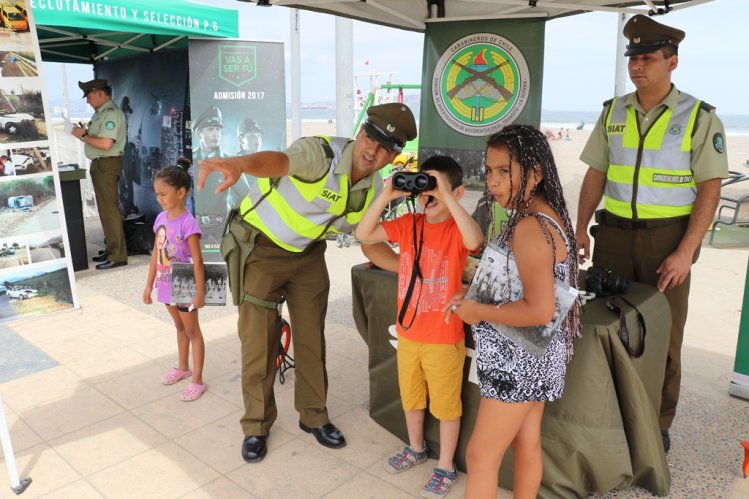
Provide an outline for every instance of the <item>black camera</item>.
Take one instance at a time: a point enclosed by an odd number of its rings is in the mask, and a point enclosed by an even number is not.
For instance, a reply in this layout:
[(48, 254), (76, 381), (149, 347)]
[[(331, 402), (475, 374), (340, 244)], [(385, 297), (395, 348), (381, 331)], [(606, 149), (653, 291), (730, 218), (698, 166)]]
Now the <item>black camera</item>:
[(394, 189), (402, 191), (407, 191), (413, 194), (429, 191), (435, 189), (437, 185), (436, 178), (424, 172), (397, 172), (392, 177), (392, 184)]
[(609, 268), (593, 266), (587, 269), (587, 276), (585, 280), (586, 289), (589, 293), (593, 293), (597, 296), (603, 296), (611, 294), (619, 294), (626, 293), (629, 285), (629, 281), (626, 277), (614, 274)]

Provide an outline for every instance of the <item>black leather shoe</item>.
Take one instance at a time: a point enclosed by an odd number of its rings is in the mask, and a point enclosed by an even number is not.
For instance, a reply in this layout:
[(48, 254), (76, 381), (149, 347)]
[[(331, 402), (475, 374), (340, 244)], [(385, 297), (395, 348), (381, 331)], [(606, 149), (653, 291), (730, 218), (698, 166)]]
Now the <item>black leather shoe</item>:
[(95, 266), (96, 269), (104, 270), (105, 269), (110, 269), (118, 267), (127, 265), (127, 262), (122, 262), (108, 261), (108, 260), (103, 263), (101, 263)]
[(99, 251), (99, 252), (96, 256), (92, 257), (92, 261), (97, 262), (105, 262), (109, 259), (108, 258), (109, 255), (107, 251)]
[(300, 429), (308, 433), (312, 433), (318, 442), (325, 447), (334, 448), (340, 448), (345, 446), (346, 442), (344, 437), (340, 430), (336, 426), (331, 423), (327, 423), (319, 427), (313, 428), (307, 426), (301, 422), (299, 424)]
[(668, 430), (661, 430), (662, 441), (664, 449), (665, 452), (668, 453), (670, 449), (671, 442), (670, 441), (670, 436)]
[(244, 437), (241, 453), (245, 461), (249, 463), (259, 462), (264, 458), (267, 452), (267, 436), (261, 435), (256, 436), (250, 435)]

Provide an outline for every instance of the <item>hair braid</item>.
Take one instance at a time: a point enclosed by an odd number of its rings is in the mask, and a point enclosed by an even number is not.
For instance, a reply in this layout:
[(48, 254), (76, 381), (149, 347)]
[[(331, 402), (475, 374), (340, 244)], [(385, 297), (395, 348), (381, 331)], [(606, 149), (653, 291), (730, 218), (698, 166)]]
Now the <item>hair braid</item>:
[[(534, 127), (526, 125), (508, 125), (487, 139), (487, 148), (507, 148), (511, 159), (519, 163), (522, 171), (519, 181), (519, 188), (516, 195), (511, 201), (511, 210), (508, 222), (497, 239), (497, 244), (510, 245), (517, 225), (521, 220), (529, 215), (528, 211), (531, 200), (537, 192), (543, 193), (549, 205), (561, 220), (568, 241), (567, 256), (564, 261), (570, 270), (571, 286), (579, 288), (579, 274), (575, 235), (565, 201), (562, 187), (553, 155), (546, 136)], [(567, 348), (568, 360), (572, 356), (574, 338), (580, 337), (579, 302), (576, 302), (570, 310), (563, 323)], [(538, 165), (544, 178), (535, 184), (527, 201), (524, 200), (529, 178), (535, 178), (525, 173), (535, 170)], [(487, 198), (487, 205), (491, 207), (490, 200), (494, 201), (487, 186), (484, 194)], [(489, 209), (491, 227), (495, 225), (493, 210)], [(553, 238), (544, 230), (545, 237), (550, 240), (554, 249)], [(510, 173), (511, 186), (515, 180)]]

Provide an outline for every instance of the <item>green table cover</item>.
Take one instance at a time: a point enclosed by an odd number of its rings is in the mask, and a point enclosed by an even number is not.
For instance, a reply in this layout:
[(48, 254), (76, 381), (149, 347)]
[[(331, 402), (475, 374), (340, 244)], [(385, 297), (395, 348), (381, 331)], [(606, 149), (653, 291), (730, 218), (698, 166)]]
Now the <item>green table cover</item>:
[[(663, 497), (669, 493), (670, 475), (662, 446), (657, 416), (664, 373), (670, 325), (670, 312), (664, 296), (654, 287), (632, 282), (626, 296), (643, 315), (647, 329), (644, 354), (636, 359), (630, 357), (619, 337), (619, 317), (605, 308), (606, 298), (596, 299), (586, 304), (581, 315), (584, 337), (575, 343), (575, 355), (569, 365), (563, 399), (547, 404), (542, 422), (542, 440), (544, 471), (539, 498), (584, 497), (591, 493), (601, 494), (637, 485)], [(353, 313), (357, 329), (369, 348), (370, 415), (379, 424), (406, 442), (407, 430), (398, 390), (395, 343), (396, 293), (396, 274), (359, 265), (352, 268)], [(465, 470), (465, 450), (476, 416), (480, 397), (477, 385), (467, 379), (474, 353), (470, 327), (466, 327), (466, 343), (469, 357), (464, 370), (462, 427), (455, 458), (458, 468)], [(439, 423), (428, 414), (425, 424), (425, 437), (435, 458), (439, 449)], [(510, 449), (505, 456), (500, 475), (500, 485), (511, 490), (513, 469)], [(627, 321), (632, 325), (637, 323), (634, 313), (629, 311)]]

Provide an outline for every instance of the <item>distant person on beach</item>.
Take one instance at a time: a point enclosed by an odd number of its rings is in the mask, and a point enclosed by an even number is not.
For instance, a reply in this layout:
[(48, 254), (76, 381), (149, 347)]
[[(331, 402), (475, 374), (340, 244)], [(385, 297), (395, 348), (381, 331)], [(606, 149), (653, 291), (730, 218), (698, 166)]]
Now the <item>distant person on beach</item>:
[[(258, 178), (232, 217), (229, 227), (236, 243), (235, 251), (248, 257), (241, 261), (231, 260), (229, 279), (235, 302), (239, 306), (238, 334), (241, 342), (242, 388), (245, 411), (240, 421), (244, 435), (241, 453), (246, 462), (258, 462), (266, 456), (268, 436), (278, 414), (273, 393), (278, 351), (278, 303), (285, 297), (292, 323), (295, 369), (295, 406), (299, 413), (299, 426), (304, 432), (311, 433), (322, 446), (339, 449), (347, 444), (343, 434), (330, 420), (327, 408), (327, 380), (324, 330), (330, 284), (325, 258), (327, 234), (349, 234), (384, 187), (378, 171), (393, 160), (407, 142), (416, 138), (417, 128), (412, 111), (404, 104), (391, 103), (369, 107), (365, 121), (353, 140), (339, 137), (306, 137), (296, 140), (285, 151), (261, 151), (245, 156), (201, 160), (197, 186), (203, 190), (208, 175), (215, 172), (224, 179), (214, 193), (224, 192), (245, 173)], [(385, 243), (362, 248), (368, 257), (372, 251), (393, 254)]]
[[(664, 450), (668, 452), (670, 445), (669, 431), (674, 418), (679, 397), (681, 374), (680, 354), (687, 311), (691, 266), (697, 259), (703, 236), (711, 223), (720, 197), (721, 179), (729, 177), (723, 125), (710, 105), (678, 90), (671, 82), (672, 73), (678, 66), (678, 45), (686, 37), (683, 31), (661, 24), (644, 15), (636, 15), (629, 20), (622, 31), (629, 40), (625, 56), (629, 57), (628, 70), (636, 92), (607, 101), (580, 158), (589, 168), (582, 184), (579, 201), (576, 236), (582, 261), (590, 256), (590, 242), (587, 229), (594, 212), (597, 225), (590, 229), (596, 240), (592, 263), (635, 281), (656, 285), (668, 300), (672, 321), (659, 420)], [(603, 210), (595, 211), (603, 197)]]
[(423, 488), (422, 497), (443, 497), (458, 477), (453, 460), (458, 441), (462, 413), (461, 390), (466, 352), (463, 323), (453, 313), (441, 311), (452, 296), (462, 290), (461, 276), (470, 252), (476, 253), (485, 242), (481, 229), (459, 202), (465, 192), (462, 167), (450, 156), (433, 156), (419, 165), (419, 170), (435, 178), (436, 188), (419, 194), (418, 201), (424, 214), (408, 213), (394, 220), (380, 221), (380, 215), (390, 202), (410, 195), (408, 191), (394, 189), (392, 183), (387, 183), (385, 190), (374, 202), (356, 229), (356, 235), (363, 245), (385, 242), (397, 243), (400, 249), (397, 329), (398, 337), (397, 360), (399, 388), (407, 426), (408, 444), (385, 460), (384, 467), (390, 473), (400, 473), (427, 461), (428, 451), (424, 434), (426, 408), (439, 422), (440, 445), (438, 462)]
[(579, 130), (583, 130), (585, 125), (585, 123), (582, 119), (579, 125), (578, 125), (576, 129)]

